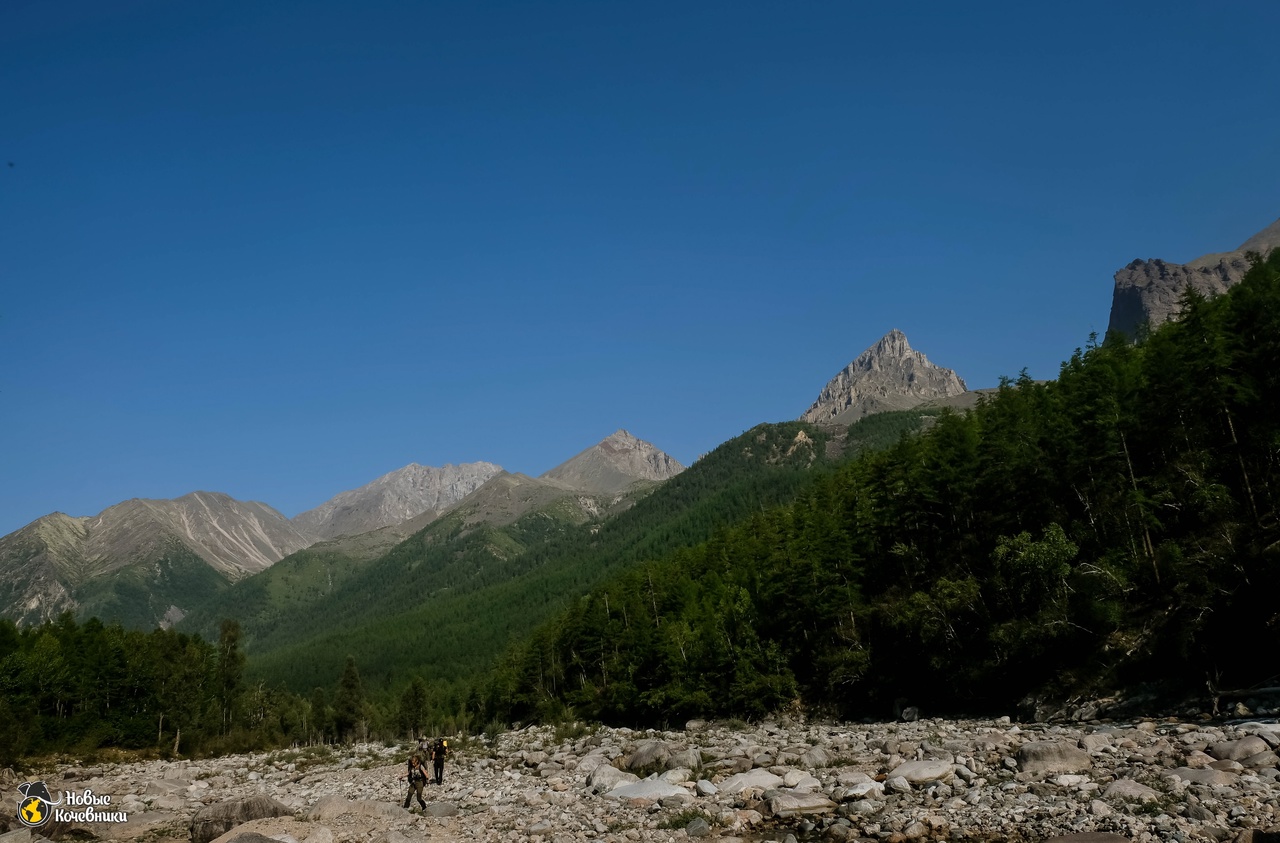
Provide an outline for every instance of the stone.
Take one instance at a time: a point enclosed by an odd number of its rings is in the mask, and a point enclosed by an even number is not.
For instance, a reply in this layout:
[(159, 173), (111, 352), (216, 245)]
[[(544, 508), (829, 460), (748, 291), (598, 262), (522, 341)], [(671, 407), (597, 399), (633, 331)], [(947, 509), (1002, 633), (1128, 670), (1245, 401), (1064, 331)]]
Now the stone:
[(1071, 744), (1058, 741), (1038, 741), (1024, 744), (1017, 750), (1016, 757), (1017, 766), (1021, 771), (1035, 775), (1058, 773), (1079, 773), (1092, 769), (1092, 761), (1088, 753)]
[(372, 843), (411, 843), (410, 839), (397, 830), (391, 829), (373, 839)]
[(604, 794), (606, 798), (615, 799), (641, 799), (656, 801), (673, 796), (687, 799), (692, 798), (688, 790), (678, 785), (669, 784), (658, 779), (646, 779), (646, 780), (623, 784), (611, 790)]
[(672, 768), (667, 770), (658, 776), (659, 779), (669, 784), (681, 784), (691, 780), (692, 774), (692, 770), (685, 768)]
[(766, 810), (769, 815), (778, 818), (787, 818), (805, 815), (819, 815), (833, 812), (837, 807), (835, 803), (820, 794), (788, 793), (781, 793), (770, 798), (766, 802)]
[(594, 793), (601, 793), (609, 791), (622, 784), (636, 782), (640, 780), (634, 773), (626, 772), (610, 766), (600, 766), (590, 774), (587, 780), (587, 784)]
[(1204, 785), (1222, 785), (1229, 786), (1235, 784), (1239, 779), (1238, 775), (1225, 771), (1214, 770), (1210, 768), (1194, 769), (1183, 767), (1167, 771), (1166, 775), (1175, 777), (1185, 782)]
[(459, 809), (456, 804), (449, 802), (429, 802), (426, 807), (422, 812), (425, 815), (433, 817), (452, 817), (459, 815)]
[(208, 843), (236, 826), (252, 820), (269, 817), (291, 816), (292, 812), (287, 806), (264, 795), (235, 799), (210, 805), (200, 810), (193, 816), (189, 827), (191, 843)]
[(932, 781), (945, 781), (951, 779), (954, 772), (954, 764), (948, 761), (936, 760), (922, 760), (903, 763), (889, 773), (889, 778), (901, 777), (914, 784)]
[(1240, 761), (1256, 754), (1270, 751), (1270, 747), (1262, 738), (1255, 735), (1250, 735), (1237, 740), (1213, 744), (1207, 748), (1207, 754), (1218, 760)]
[(831, 757), (829, 752), (821, 747), (813, 747), (802, 754), (798, 760), (800, 765), (811, 770), (825, 768), (831, 765)]
[(1280, 828), (1273, 829), (1264, 831), (1256, 828), (1249, 828), (1241, 831), (1235, 838), (1234, 843), (1280, 843)]
[(1106, 832), (1086, 832), (1054, 836), (1046, 839), (1042, 843), (1130, 843), (1130, 839), (1123, 835)]
[(706, 837), (712, 834), (711, 826), (705, 818), (699, 817), (692, 820), (686, 825), (684, 830), (689, 837)]
[(702, 765), (702, 755), (698, 749), (691, 747), (680, 751), (672, 752), (667, 760), (668, 769), (686, 768), (692, 770)]
[(639, 743), (635, 751), (626, 757), (623, 762), (623, 769), (633, 772), (655, 767), (665, 769), (666, 763), (671, 753), (663, 740), (647, 740)]
[(230, 837), (226, 843), (282, 843), (278, 839), (254, 832), (250, 831)]
[(887, 793), (911, 793), (911, 784), (904, 776), (894, 776), (888, 778), (884, 783), (884, 791)]
[(1104, 792), (1103, 796), (1144, 802), (1151, 801), (1157, 801), (1160, 797), (1159, 792), (1152, 788), (1130, 779), (1120, 779), (1111, 783)]
[(763, 790), (779, 787), (783, 782), (783, 778), (763, 769), (753, 769), (746, 772), (739, 773), (722, 782), (719, 786), (720, 791), (727, 794), (736, 794), (747, 788), (756, 788)]
[(1105, 748), (1112, 746), (1112, 740), (1110, 735), (1103, 733), (1097, 733), (1083, 736), (1080, 740), (1080, 746), (1089, 753), (1096, 753), (1101, 751)]
[(1274, 751), (1269, 749), (1243, 759), (1240, 762), (1244, 768), (1253, 770), (1280, 766), (1280, 756)]

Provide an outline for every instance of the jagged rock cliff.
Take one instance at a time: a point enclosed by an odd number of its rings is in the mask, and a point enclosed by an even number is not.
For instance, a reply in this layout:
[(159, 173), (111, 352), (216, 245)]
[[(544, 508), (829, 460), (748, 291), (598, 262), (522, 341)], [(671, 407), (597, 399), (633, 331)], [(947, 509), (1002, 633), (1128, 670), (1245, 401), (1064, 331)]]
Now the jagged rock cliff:
[(294, 525), (302, 531), (324, 538), (358, 534), (401, 523), (430, 512), (439, 513), (461, 500), (502, 471), (500, 466), (485, 461), (437, 467), (412, 464), (383, 476), (357, 489), (341, 493), (320, 506), (300, 514), (293, 519)]
[(1174, 264), (1159, 259), (1135, 260), (1117, 272), (1114, 277), (1115, 283), (1108, 332), (1118, 332), (1133, 337), (1145, 326), (1155, 327), (1175, 317), (1184, 291), (1190, 287), (1206, 295), (1218, 295), (1239, 282), (1249, 267), (1246, 255), (1250, 252), (1265, 254), (1280, 246), (1280, 219), (1232, 251), (1205, 255), (1186, 264)]
[(966, 392), (966, 384), (954, 371), (934, 365), (921, 353), (911, 348), (906, 336), (895, 328), (860, 355), (826, 385), (812, 406), (799, 419), (814, 424), (847, 425), (875, 412), (909, 409), (932, 400), (960, 395)]

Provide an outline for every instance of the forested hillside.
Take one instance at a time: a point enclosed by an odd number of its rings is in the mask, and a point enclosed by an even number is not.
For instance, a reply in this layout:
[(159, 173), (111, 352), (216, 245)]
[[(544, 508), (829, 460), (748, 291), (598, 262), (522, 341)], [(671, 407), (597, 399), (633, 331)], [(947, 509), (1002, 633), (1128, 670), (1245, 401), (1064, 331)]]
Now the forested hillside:
[[(550, 510), (535, 511), (504, 527), (442, 519), (349, 575), (343, 586), (295, 611), (246, 621), (246, 648), (253, 654), (252, 673), (302, 691), (336, 673), (347, 653), (357, 654), (361, 671), (376, 689), (399, 687), (413, 675), (429, 674), (434, 691), (453, 681), (486, 672), (500, 652), (614, 570), (694, 544), (752, 513), (786, 502), (833, 461), (826, 454), (826, 434), (811, 425), (796, 422), (758, 427), (716, 449), (618, 514), (581, 523)], [(907, 414), (895, 426), (919, 425), (918, 417)]]
[(1278, 250), (1226, 296), (1211, 300), (1188, 295), (1181, 320), (1161, 328), (1137, 346), (1118, 339), (1077, 351), (1051, 383), (1010, 382), (967, 415), (942, 414), (927, 433), (845, 465), (820, 479), (792, 504), (764, 512), (702, 544), (617, 573), (509, 653), (485, 692), (490, 714), (504, 718), (552, 717), (564, 713), (628, 724), (676, 721), (694, 715), (759, 715), (797, 699), (844, 714), (885, 713), (896, 699), (951, 712), (1010, 705), (1029, 692), (1098, 693), (1139, 682), (1162, 682), (1167, 687), (1246, 686), (1274, 679), (1274, 667), (1264, 656), (1280, 643), (1280, 620), (1273, 597), (1280, 583), (1280, 413), (1280, 254)]

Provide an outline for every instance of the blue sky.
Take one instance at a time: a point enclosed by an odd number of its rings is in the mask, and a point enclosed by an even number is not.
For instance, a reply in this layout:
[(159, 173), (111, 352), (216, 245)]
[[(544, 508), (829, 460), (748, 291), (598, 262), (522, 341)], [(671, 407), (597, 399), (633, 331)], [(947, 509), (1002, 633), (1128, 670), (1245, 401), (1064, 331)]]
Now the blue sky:
[(291, 516), (400, 466), (486, 460), (537, 475), (622, 426), (686, 462), (757, 423), (798, 417), (832, 375), (891, 328), (978, 388), (1024, 369), (1042, 379), (1107, 323), (1113, 271), (1138, 256), (1181, 261), (1234, 247), (1280, 215), (1279, 5), (1272, 3), (651, 3), (9, 2), (0, 19), (0, 535), (55, 509), (86, 516), (128, 497), (173, 497), (199, 488), (267, 502)]

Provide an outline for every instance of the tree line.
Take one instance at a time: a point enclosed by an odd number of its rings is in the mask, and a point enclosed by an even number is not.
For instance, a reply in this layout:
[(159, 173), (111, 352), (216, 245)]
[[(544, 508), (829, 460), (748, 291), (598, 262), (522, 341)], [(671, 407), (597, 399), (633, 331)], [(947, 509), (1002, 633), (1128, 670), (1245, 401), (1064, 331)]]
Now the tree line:
[(412, 678), (403, 694), (375, 699), (366, 693), (355, 659), (350, 656), (332, 688), (317, 687), (307, 696), (245, 679), (246, 658), (241, 648), (238, 622), (224, 621), (217, 642), (163, 628), (144, 633), (91, 618), (80, 624), (70, 612), (38, 626), (19, 627), (9, 620), (0, 620), (0, 766), (14, 765), (24, 758), (59, 753), (90, 754), (102, 748), (141, 750), (165, 757), (220, 754), (286, 746), (380, 738), (392, 740), (417, 734), (429, 726), (455, 726), (430, 708), (425, 684)]
[(1189, 291), (1180, 318), (1134, 343), (1117, 336), (1076, 351), (1054, 381), (1008, 380), (969, 414), (941, 413), (927, 430), (826, 473), (789, 505), (765, 511), (699, 545), (623, 571), (587, 593), (508, 654), (480, 693), (489, 716), (512, 719), (578, 716), (618, 723), (659, 724), (698, 715), (758, 715), (797, 702), (847, 715), (885, 713), (905, 701), (954, 712), (1011, 706), (1028, 694), (1101, 694), (1137, 683), (1156, 683), (1170, 693), (1270, 681), (1275, 668), (1255, 655), (1280, 642), (1280, 617), (1270, 596), (1280, 583), (1280, 520), (1277, 503), (1280, 457), (1280, 249), (1227, 294), (1211, 300)]

